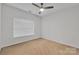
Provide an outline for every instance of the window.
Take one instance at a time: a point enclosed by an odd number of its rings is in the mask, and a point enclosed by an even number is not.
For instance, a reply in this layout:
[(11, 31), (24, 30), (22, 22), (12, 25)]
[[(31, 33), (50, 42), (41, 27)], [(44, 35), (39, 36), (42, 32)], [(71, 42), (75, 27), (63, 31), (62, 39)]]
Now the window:
[(14, 32), (13, 30), (14, 34), (13, 33), (14, 37), (19, 37), (24, 36), (33, 35), (34, 33), (34, 22), (31, 20), (29, 20), (16, 18), (14, 20), (14, 27), (13, 25), (14, 29)]

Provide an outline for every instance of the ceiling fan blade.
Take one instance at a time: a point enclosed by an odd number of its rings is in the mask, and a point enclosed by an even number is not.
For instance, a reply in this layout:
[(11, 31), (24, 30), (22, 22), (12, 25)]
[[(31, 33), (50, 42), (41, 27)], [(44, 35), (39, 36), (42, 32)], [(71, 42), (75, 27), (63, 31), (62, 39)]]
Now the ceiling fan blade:
[(49, 7), (44, 7), (44, 9), (50, 9), (55, 7), (53, 6), (47, 6)]
[(39, 8), (41, 7), (34, 3), (31, 4)]

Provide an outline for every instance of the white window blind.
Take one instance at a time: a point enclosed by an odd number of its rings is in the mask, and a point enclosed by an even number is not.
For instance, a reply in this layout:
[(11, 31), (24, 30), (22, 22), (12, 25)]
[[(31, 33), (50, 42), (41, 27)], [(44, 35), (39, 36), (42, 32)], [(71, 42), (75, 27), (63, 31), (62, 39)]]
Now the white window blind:
[(14, 32), (13, 30), (14, 34), (13, 33), (14, 37), (19, 37), (24, 36), (33, 35), (34, 33), (34, 22), (31, 20), (29, 20), (16, 18), (14, 20), (14, 27), (13, 25), (14, 29)]

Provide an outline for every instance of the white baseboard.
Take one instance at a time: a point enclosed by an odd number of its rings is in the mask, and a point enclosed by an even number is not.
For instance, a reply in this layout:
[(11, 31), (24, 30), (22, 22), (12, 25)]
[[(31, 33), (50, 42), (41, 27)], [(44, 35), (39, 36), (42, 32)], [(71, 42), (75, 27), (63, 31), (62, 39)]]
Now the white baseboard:
[(36, 39), (40, 38), (41, 37), (37, 37), (29, 38), (26, 37), (22, 38), (15, 38), (15, 40), (10, 41), (6, 41), (6, 43), (3, 43), (1, 47), (1, 48), (13, 45), (24, 42)]
[[(24, 42), (36, 39), (41, 38), (42, 38), (56, 42), (69, 46), (77, 48), (79, 48), (77, 45), (73, 45), (65, 42), (54, 40), (52, 39), (54, 38), (44, 37), (33, 37), (29, 38), (25, 37), (26, 38), (16, 38), (15, 40), (11, 41), (6, 41), (6, 43), (3, 43), (1, 46), (0, 51), (1, 49), (1, 48), (12, 45)], [(17, 40), (18, 39), (20, 40)]]
[(53, 38), (48, 37), (46, 36), (42, 36), (42, 38), (49, 40), (62, 44), (73, 47), (79, 49), (79, 46), (75, 44), (76, 45), (72, 44), (65, 42), (59, 41), (54, 39), (53, 41)]

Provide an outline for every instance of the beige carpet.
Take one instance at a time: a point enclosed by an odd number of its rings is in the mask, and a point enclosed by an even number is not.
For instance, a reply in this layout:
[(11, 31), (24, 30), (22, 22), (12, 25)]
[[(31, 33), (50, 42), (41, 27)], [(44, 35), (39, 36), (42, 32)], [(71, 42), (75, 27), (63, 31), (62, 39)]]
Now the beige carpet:
[(72, 54), (78, 54), (79, 50), (75, 48), (64, 45), (51, 41), (44, 39), (36, 39), (38, 40), (34, 40), (22, 43), (15, 45), (3, 48), (0, 54), (5, 55), (72, 55), (70, 54), (74, 55)]

